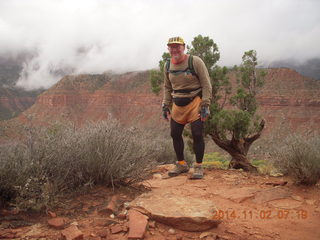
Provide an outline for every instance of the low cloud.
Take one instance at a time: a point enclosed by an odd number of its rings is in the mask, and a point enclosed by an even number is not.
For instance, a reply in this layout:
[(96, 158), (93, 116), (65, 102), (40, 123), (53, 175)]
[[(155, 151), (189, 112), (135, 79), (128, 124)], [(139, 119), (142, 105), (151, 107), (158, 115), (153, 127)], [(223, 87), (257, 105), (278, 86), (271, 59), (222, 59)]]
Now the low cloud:
[(299, 1), (295, 0), (266, 0), (262, 1), (248, 0), (239, 1), (235, 0), (219, 1), (199, 0), (154, 1), (140, 0), (135, 1), (123, 0), (106, 1), (98, 0), (85, 1), (77, 0), (28, 0), (24, 1), (14, 0), (1, 0), (0, 5), (0, 52), (1, 56), (16, 54), (23, 51), (30, 51), (33, 57), (25, 59), (18, 85), (27, 88), (49, 87), (59, 80), (64, 74), (73, 73), (101, 73), (107, 71), (120, 72), (142, 70), (156, 68), (161, 55), (166, 49), (166, 42), (169, 37), (179, 35), (184, 37), (188, 44), (199, 34), (211, 37), (219, 46), (221, 54), (220, 65), (232, 65), (240, 63), (243, 52), (252, 49), (257, 50), (260, 62), (270, 62), (279, 59), (296, 59), (300, 61), (320, 56), (320, 48), (318, 42), (320, 38), (320, 17), (318, 13), (320, 2), (316, 0)]

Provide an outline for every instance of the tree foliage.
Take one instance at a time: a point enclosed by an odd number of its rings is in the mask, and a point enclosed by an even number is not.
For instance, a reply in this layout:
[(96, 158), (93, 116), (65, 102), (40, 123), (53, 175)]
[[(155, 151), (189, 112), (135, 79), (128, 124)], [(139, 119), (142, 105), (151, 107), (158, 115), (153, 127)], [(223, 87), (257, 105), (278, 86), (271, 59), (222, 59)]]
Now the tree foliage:
[(153, 93), (158, 94), (159, 94), (160, 91), (162, 86), (164, 73), (164, 65), (167, 59), (170, 58), (170, 54), (166, 52), (164, 54), (163, 52), (162, 58), (159, 62), (159, 65), (160, 71), (158, 70), (154, 70), (154, 69), (150, 71), (150, 75), (151, 89)]

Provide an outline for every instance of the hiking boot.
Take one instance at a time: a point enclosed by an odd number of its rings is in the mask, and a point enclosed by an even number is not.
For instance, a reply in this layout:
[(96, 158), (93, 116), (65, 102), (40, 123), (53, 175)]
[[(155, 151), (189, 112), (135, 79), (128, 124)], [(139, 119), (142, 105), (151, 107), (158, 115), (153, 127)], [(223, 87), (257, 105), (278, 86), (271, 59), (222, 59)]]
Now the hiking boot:
[(169, 176), (172, 177), (178, 176), (179, 174), (188, 172), (189, 170), (189, 166), (187, 164), (183, 165), (178, 163), (177, 162), (173, 170), (170, 170), (168, 173)]
[(203, 177), (203, 168), (202, 164), (194, 164), (194, 171), (191, 177), (191, 179), (202, 179)]

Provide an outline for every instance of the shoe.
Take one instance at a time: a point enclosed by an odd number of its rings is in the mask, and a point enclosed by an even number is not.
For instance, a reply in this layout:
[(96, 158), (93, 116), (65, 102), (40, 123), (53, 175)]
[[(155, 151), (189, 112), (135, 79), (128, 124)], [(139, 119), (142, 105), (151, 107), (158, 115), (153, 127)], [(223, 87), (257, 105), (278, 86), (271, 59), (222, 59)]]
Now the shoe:
[(203, 168), (202, 164), (194, 164), (194, 171), (191, 177), (191, 179), (202, 179), (203, 177)]
[(181, 173), (185, 173), (189, 171), (189, 167), (186, 163), (185, 165), (180, 164), (177, 162), (174, 168), (174, 169), (169, 171), (168, 174), (170, 177), (174, 177), (180, 175)]

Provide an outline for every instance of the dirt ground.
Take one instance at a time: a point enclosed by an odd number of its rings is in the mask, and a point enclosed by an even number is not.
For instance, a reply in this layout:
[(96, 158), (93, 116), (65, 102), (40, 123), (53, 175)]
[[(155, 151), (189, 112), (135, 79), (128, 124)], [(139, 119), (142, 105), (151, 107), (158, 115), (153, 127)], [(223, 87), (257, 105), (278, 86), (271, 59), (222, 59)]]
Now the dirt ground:
[[(115, 190), (103, 187), (96, 187), (89, 193), (73, 198), (67, 198), (62, 201), (59, 208), (49, 209), (59, 217), (64, 217), (67, 223), (76, 225), (83, 234), (83, 239), (109, 239), (120, 240), (127, 239), (127, 220), (123, 214), (115, 215), (106, 214), (101, 211), (108, 203), (113, 195), (117, 195), (119, 212), (123, 212), (128, 203), (140, 194), (147, 191), (163, 191), (178, 195), (213, 200), (217, 210), (212, 213), (212, 217), (220, 219), (222, 223), (217, 227), (204, 232), (192, 232), (184, 231), (150, 220), (145, 235), (144, 239), (149, 240), (203, 239), (250, 240), (267, 240), (271, 239), (296, 240), (315, 240), (320, 239), (320, 186), (304, 187), (293, 184), (291, 180), (285, 177), (275, 177), (255, 175), (236, 170), (205, 170), (205, 177), (201, 180), (190, 180), (187, 173), (174, 178), (166, 178), (166, 166), (157, 170), (152, 178), (133, 188), (123, 188)], [(37, 215), (0, 210), (0, 239), (62, 239), (61, 230), (50, 227), (47, 222), (51, 217), (45, 214)], [(123, 230), (117, 233), (112, 233), (112, 228), (116, 224), (121, 225)], [(166, 205), (165, 199), (162, 204), (165, 209)]]

